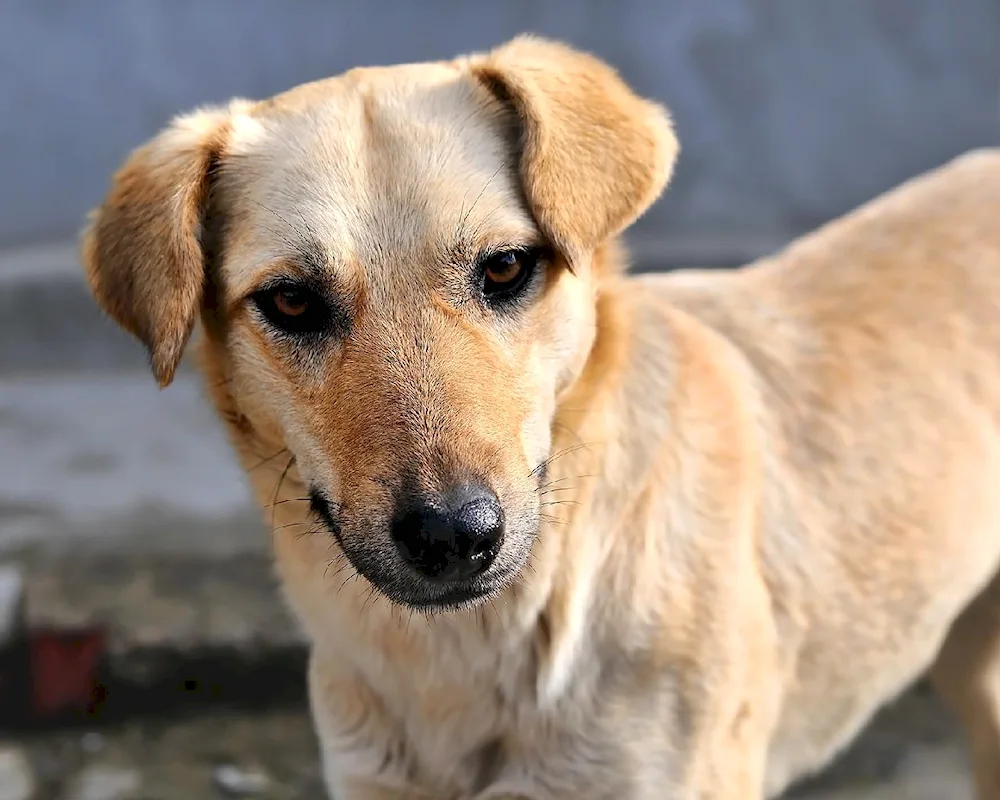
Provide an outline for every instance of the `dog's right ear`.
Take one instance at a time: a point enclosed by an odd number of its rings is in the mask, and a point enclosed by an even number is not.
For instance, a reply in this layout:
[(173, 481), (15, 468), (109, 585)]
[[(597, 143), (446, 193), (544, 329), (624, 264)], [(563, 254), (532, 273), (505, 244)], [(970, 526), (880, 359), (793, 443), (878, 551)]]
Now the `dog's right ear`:
[(132, 153), (115, 175), (103, 204), (91, 213), (82, 241), (82, 260), (91, 291), (104, 312), (145, 345), (153, 372), (161, 387), (170, 384), (192, 330), (202, 298), (205, 281), (205, 262), (201, 240), (202, 223), (211, 190), (211, 174), (221, 160), (228, 139), (230, 114), (226, 109), (208, 109), (175, 119), (168, 128)]

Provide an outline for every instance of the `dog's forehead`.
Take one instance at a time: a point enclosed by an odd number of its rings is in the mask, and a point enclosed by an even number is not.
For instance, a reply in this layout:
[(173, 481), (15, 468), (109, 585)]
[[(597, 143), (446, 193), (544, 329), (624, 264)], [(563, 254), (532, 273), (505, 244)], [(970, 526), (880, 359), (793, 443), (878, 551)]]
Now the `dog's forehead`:
[(233, 170), (242, 222), (240, 237), (256, 251), (255, 261), (284, 257), (287, 247), (304, 239), (322, 245), (333, 264), (354, 264), (371, 277), (380, 271), (432, 261), (461, 242), (472, 248), (532, 237), (536, 229), (519, 190), (510, 118), (458, 67), (451, 65), (417, 65), (352, 71), (338, 78), (302, 86), (262, 104), (253, 121), (242, 128), (234, 125)]

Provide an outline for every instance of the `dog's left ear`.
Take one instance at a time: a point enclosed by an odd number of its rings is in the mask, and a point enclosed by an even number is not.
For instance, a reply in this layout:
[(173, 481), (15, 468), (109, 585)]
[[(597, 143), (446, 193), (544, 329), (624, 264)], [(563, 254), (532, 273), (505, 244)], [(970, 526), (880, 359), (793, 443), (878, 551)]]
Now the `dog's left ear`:
[(592, 56), (551, 41), (523, 35), (487, 54), (469, 59), (472, 73), (503, 103), (514, 109), (520, 122), (520, 172), (526, 198), (545, 235), (572, 260), (587, 253), (631, 224), (657, 199), (670, 178), (679, 148), (668, 114), (661, 106), (637, 96), (610, 66)]
[(92, 213), (83, 237), (81, 255), (89, 286), (100, 307), (123, 328), (145, 344), (154, 375), (162, 387), (170, 383), (192, 330), (202, 297), (206, 277), (201, 238), (202, 225), (211, 189), (211, 175), (227, 142), (230, 114), (226, 109), (206, 109), (178, 118), (149, 142), (135, 150), (116, 173), (104, 203)]

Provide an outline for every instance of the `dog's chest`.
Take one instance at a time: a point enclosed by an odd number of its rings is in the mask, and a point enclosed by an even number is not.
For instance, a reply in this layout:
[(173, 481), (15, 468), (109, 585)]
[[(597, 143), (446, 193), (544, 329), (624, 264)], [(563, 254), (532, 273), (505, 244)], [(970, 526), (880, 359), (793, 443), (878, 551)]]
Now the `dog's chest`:
[[(537, 702), (538, 666), (530, 636), (513, 640), (478, 627), (461, 629), (442, 619), (430, 621), (419, 630), (403, 641), (394, 636), (384, 641), (368, 629), (364, 647), (352, 647), (349, 673), (334, 667), (332, 676), (343, 687), (317, 709), (318, 714), (329, 714), (332, 735), (324, 745), (338, 751), (329, 753), (341, 765), (377, 764), (381, 780), (421, 787), (438, 797), (471, 797), (494, 780), (500, 771), (510, 766), (516, 744), (533, 740), (550, 727)], [(366, 723), (361, 730), (348, 724), (355, 715), (350, 707), (358, 701), (365, 706)]]
[(480, 788), (490, 780), (507, 756), (508, 744), (515, 731), (520, 738), (540, 727), (541, 715), (536, 700), (536, 667), (529, 647), (501, 651), (453, 649), (443, 646), (420, 665), (394, 666), (383, 674), (376, 691), (383, 697), (400, 734), (399, 747), (417, 783), (448, 784), (464, 794)]

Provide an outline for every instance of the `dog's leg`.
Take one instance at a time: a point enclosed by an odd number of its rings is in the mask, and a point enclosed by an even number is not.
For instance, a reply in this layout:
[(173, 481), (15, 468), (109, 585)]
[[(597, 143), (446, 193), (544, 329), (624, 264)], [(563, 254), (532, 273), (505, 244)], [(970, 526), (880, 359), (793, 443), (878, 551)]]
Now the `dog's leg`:
[(1000, 800), (1000, 575), (965, 611), (953, 625), (931, 673), (932, 680), (943, 699), (959, 715), (971, 752), (979, 800)]

